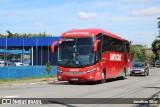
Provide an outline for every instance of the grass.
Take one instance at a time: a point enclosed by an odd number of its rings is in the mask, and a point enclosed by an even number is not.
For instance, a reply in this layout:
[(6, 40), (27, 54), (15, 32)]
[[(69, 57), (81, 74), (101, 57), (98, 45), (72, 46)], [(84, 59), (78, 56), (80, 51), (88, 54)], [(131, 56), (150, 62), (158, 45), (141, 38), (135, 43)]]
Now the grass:
[(24, 78), (14, 79), (15, 78), (7, 79), (0, 79), (0, 84), (7, 83), (15, 82), (13, 83), (17, 82), (21, 82), (30, 81), (34, 80), (32, 81), (37, 80), (45, 80), (49, 78), (56, 78), (56, 75), (49, 75), (51, 76), (47, 76), (33, 77)]

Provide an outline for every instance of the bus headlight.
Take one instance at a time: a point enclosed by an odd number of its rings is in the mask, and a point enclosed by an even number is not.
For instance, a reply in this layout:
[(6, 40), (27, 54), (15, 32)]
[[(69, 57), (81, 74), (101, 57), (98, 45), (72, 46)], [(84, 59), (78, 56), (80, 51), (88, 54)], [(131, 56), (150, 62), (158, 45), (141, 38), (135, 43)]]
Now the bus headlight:
[(100, 71), (100, 69), (101, 68), (97, 67), (97, 71)]
[(62, 79), (62, 77), (60, 76), (58, 76), (58, 79)]
[(61, 72), (62, 73), (64, 71), (57, 69), (57, 72)]
[(90, 73), (88, 72), (92, 72), (98, 69), (96, 68), (91, 69), (86, 71), (87, 72)]

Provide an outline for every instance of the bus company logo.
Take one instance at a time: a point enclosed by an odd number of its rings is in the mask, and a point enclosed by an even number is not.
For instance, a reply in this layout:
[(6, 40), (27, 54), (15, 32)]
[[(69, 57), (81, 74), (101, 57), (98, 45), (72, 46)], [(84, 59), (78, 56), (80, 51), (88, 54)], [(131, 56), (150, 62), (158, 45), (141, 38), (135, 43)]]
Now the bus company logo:
[(121, 61), (121, 54), (111, 54), (110, 52), (110, 61)]
[(70, 73), (73, 75), (75, 75), (78, 71), (79, 73), (79, 69), (70, 69)]

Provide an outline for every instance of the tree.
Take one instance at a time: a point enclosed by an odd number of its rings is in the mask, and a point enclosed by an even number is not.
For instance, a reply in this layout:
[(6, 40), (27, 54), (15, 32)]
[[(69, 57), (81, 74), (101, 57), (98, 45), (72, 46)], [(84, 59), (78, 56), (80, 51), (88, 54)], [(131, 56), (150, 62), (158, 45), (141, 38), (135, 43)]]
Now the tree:
[(47, 71), (48, 74), (48, 78), (47, 79), (49, 82), (49, 75), (52, 70), (52, 68), (50, 62), (48, 60), (48, 64), (47, 62), (44, 72), (45, 74)]
[(6, 37), (6, 35), (0, 34), (0, 38), (2, 38)]
[(153, 53), (148, 53), (146, 52), (146, 48), (142, 45), (138, 45), (140, 44), (136, 45), (131, 45), (131, 59), (132, 61), (143, 62), (148, 63), (148, 64), (155, 60), (156, 55)]
[(30, 37), (49, 37), (53, 36), (50, 34), (46, 34), (46, 32), (38, 33), (39, 34), (33, 33), (26, 33), (22, 34), (16, 33), (12, 33), (11, 31), (7, 30), (6, 33), (7, 31), (7, 35), (1, 34), (0, 33), (0, 38), (7, 38), (5, 37), (10, 38), (14, 38), (25, 37), (23, 38)]
[(8, 38), (14, 37), (14, 34), (12, 33), (8, 30), (5, 32), (9, 33), (7, 35)]
[(139, 49), (136, 55), (137, 55), (137, 60), (136, 61), (148, 63), (146, 53), (146, 49), (143, 47)]
[(147, 57), (147, 62), (151, 64), (153, 64), (155, 61), (156, 56), (155, 53), (146, 53)]
[(157, 56), (158, 54), (159, 49), (160, 51), (160, 40), (159, 39), (155, 39), (152, 43), (152, 48), (153, 54), (154, 52)]
[(131, 60), (136, 60), (137, 58), (138, 49), (137, 48), (135, 45), (131, 45)]

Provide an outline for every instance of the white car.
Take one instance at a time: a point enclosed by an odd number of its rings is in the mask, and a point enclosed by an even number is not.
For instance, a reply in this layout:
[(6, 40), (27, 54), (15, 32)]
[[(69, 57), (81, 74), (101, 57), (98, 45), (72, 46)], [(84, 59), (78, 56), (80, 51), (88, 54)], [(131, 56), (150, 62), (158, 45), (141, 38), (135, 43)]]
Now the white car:
[(4, 64), (4, 60), (0, 59), (0, 64)]
[(23, 65), (21, 61), (22, 60), (13, 59), (9, 61), (8, 65), (11, 66), (22, 66)]

